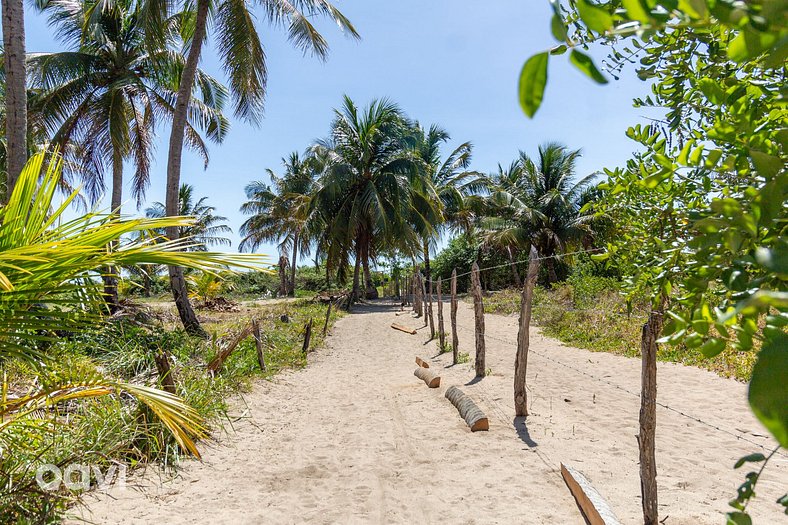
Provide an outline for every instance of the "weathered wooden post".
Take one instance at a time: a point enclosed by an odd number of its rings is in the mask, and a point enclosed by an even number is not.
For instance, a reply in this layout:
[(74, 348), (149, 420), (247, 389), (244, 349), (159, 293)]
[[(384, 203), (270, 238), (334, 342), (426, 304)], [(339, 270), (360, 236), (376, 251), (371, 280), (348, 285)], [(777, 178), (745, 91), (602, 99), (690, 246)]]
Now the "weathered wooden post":
[(421, 317), (422, 315), (423, 300), (422, 285), (422, 277), (420, 272), (417, 272), (415, 278), (415, 298), (416, 296), (415, 304), (417, 317)]
[(475, 344), (476, 348), (475, 365), (476, 377), (485, 377), (486, 373), (485, 346), (485, 342), (484, 333), (485, 329), (484, 320), (484, 310), (478, 263), (474, 262), (471, 274), (472, 289), (474, 301), (475, 327)]
[(428, 326), (429, 322), (428, 309), (427, 286), (424, 275), (420, 273), (419, 277), (420, 281), (422, 298), (422, 313), (424, 317), (424, 327)]
[(662, 331), (663, 317), (661, 312), (652, 311), (647, 322), (643, 325), (641, 342), (642, 364), (641, 405), (639, 417), (639, 433), (638, 438), (642, 504), (643, 516), (645, 525), (658, 525), (658, 497), (657, 493), (655, 447), (657, 376), (656, 356), (657, 352), (657, 341)]
[(532, 310), (533, 291), (537, 280), (539, 268), (539, 261), (536, 249), (532, 246), (530, 250), (528, 270), (525, 285), (522, 292), (520, 310), (518, 341), (515, 364), (514, 381), (514, 403), (516, 416), (528, 416), (526, 382), (528, 353), (530, 340), (529, 332)]
[(257, 357), (258, 361), (261, 371), (265, 372), (267, 369), (264, 359), (264, 352), (259, 325), (259, 322), (255, 319), (252, 321), (253, 325), (253, 335), (255, 342)]
[(433, 293), (433, 282), (431, 278), (428, 279), (429, 283), (428, 291), (427, 308), (428, 316), (430, 331), (430, 340), (433, 340), (435, 337), (435, 328), (433, 310), (433, 299), (432, 301)]
[(333, 304), (333, 301), (329, 297), (328, 306), (323, 329), (322, 334), (325, 338), (326, 335), (330, 317)]
[(457, 300), (457, 272), (455, 267), (452, 272), (450, 286), (450, 292), (451, 296), (450, 305), (450, 321), (452, 332), (452, 342), (453, 362), (454, 366), (458, 364), (458, 345), (457, 322), (457, 309), (458, 305)]
[(312, 328), (313, 322), (313, 318), (310, 318), (309, 322), (306, 324), (304, 332), (304, 341), (302, 349), (303, 355), (307, 355), (311, 339)]
[(445, 341), (444, 319), (443, 314), (442, 289), (442, 278), (439, 277), (437, 283), (437, 288), (438, 332), (440, 353), (444, 351), (446, 346)]

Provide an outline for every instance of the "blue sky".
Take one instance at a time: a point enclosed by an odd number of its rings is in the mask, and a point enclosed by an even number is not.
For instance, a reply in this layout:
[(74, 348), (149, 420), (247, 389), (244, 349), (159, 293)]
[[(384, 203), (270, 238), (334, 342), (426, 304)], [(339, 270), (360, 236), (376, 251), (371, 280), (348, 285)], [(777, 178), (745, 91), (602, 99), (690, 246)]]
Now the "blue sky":
[[(551, 57), (548, 88), (543, 106), (532, 121), (519, 108), (516, 97), (517, 79), (523, 63), (530, 55), (554, 45), (549, 32), (550, 9), (547, 0), (498, 0), (487, 2), (464, 0), (401, 0), (384, 2), (365, 0), (337, 0), (335, 4), (351, 19), (362, 38), (359, 42), (346, 37), (330, 24), (319, 24), (332, 47), (327, 61), (322, 62), (291, 48), (284, 31), (259, 23), (268, 59), (269, 79), (265, 118), (257, 128), (233, 119), (231, 132), (223, 144), (210, 146), (211, 160), (207, 170), (196, 155), (187, 151), (181, 179), (194, 185), (199, 196), (207, 196), (233, 228), (233, 252), (237, 246), (237, 231), (244, 218), (237, 210), (244, 199), (243, 187), (251, 180), (265, 179), (264, 168), (280, 169), (282, 157), (327, 134), (333, 108), (339, 106), (344, 93), (361, 105), (377, 97), (388, 97), (399, 103), (409, 116), (425, 124), (438, 123), (451, 132), (453, 145), (470, 140), (474, 145), (473, 169), (490, 173), (500, 163), (507, 165), (521, 149), (533, 153), (541, 142), (558, 141), (583, 150), (578, 176), (623, 164), (636, 145), (623, 134), (627, 127), (642, 120), (643, 111), (632, 108), (631, 98), (647, 94), (648, 85), (638, 80), (631, 70), (606, 86), (596, 85), (568, 64), (567, 56)], [(44, 18), (28, 10), (26, 24), (28, 52), (61, 50)], [(148, 201), (163, 201), (169, 127), (158, 129), (158, 149)], [(204, 52), (202, 68), (222, 78), (219, 62), (210, 47)], [(127, 200), (124, 213), (136, 213), (133, 201)], [(273, 255), (276, 249), (269, 245), (259, 251)]]

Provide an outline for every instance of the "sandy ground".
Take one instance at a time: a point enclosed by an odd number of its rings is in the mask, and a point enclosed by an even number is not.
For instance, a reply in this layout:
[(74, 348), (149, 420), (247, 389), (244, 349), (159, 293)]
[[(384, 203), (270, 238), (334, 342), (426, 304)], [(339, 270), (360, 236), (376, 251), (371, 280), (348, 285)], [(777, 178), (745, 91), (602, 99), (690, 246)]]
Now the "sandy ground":
[[(311, 355), (307, 369), (280, 375), (275, 381), (258, 385), (237, 410), (249, 416), (234, 424), (235, 431), (204, 450), (204, 463), (187, 462), (174, 479), (162, 479), (150, 471), (123, 488), (86, 497), (87, 508), (75, 509), (77, 517), (97, 523), (463, 523), (584, 523), (558, 471), (561, 461), (583, 472), (611, 505), (623, 523), (642, 523), (636, 442), (640, 360), (570, 348), (533, 330), (528, 373), (530, 414), (526, 422), (513, 418), (512, 383), (517, 318), (488, 315), (486, 319), (488, 378), (474, 383), (471, 363), (451, 367), (451, 354), (438, 356), (435, 343), (424, 344), (429, 332), (421, 327), (415, 337), (389, 328), (393, 321), (419, 328), (423, 323), (391, 306), (379, 304), (360, 308), (337, 323), (326, 347)], [(657, 450), (660, 516), (667, 525), (723, 522), (728, 502), (747, 471), (731, 469), (741, 455), (764, 450), (736, 436), (770, 447), (774, 444), (746, 407), (746, 386), (688, 366), (659, 364), (659, 401), (705, 424), (663, 407), (658, 408)], [(788, 488), (788, 458), (776, 455), (758, 485), (758, 498), (749, 506), (758, 523), (787, 523), (774, 501)], [(490, 432), (471, 433), (443, 394), (450, 385), (461, 385), (490, 417)], [(429, 360), (442, 377), (441, 389), (429, 389), (413, 375), (415, 355)], [(472, 310), (460, 303), (460, 351), (474, 354)]]

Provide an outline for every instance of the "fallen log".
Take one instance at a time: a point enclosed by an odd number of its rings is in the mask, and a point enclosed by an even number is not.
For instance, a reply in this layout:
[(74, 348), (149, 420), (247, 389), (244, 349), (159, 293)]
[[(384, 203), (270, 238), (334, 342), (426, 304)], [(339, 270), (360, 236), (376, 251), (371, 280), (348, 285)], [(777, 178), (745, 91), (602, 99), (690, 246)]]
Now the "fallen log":
[(489, 422), (487, 417), (479, 408), (470, 397), (466, 395), (455, 385), (446, 390), (445, 396), (457, 409), (460, 415), (465, 421), (470, 428), (472, 432), (489, 430)]
[(411, 335), (415, 335), (417, 333), (415, 329), (409, 328), (405, 326), (401, 325), (397, 323), (392, 323), (391, 327), (396, 330), (402, 331)]
[(581, 473), (561, 463), (561, 473), (564, 480), (575, 499), (579, 508), (590, 525), (620, 525), (620, 522), (607, 503), (599, 493)]
[(429, 363), (423, 360), (419, 357), (417, 356), (415, 360), (417, 365), (424, 368), (430, 368), (430, 367)]
[(239, 333), (234, 336), (217, 354), (210, 362), (207, 367), (208, 372), (212, 377), (221, 369), (225, 361), (239, 344), (239, 343), (252, 334), (253, 330), (253, 324), (249, 323), (242, 328)]
[(421, 366), (414, 371), (414, 375), (425, 382), (429, 388), (438, 388), (440, 385), (440, 377), (435, 375), (429, 369), (421, 367)]

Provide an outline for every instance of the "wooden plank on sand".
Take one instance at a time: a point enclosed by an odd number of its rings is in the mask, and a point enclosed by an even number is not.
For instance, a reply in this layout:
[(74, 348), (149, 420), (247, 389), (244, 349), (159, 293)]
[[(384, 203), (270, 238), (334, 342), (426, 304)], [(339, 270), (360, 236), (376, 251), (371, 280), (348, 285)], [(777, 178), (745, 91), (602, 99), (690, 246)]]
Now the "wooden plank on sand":
[(404, 326), (397, 323), (392, 323), (391, 327), (394, 329), (402, 331), (411, 335), (415, 335), (417, 333), (415, 329), (409, 328)]
[(423, 360), (419, 357), (417, 356), (415, 359), (417, 365), (424, 368), (430, 368), (430, 367), (429, 363)]
[(421, 366), (414, 371), (414, 375), (425, 382), (429, 388), (438, 388), (440, 385), (440, 377), (435, 375), (429, 369), (421, 367)]
[(622, 525), (608, 504), (604, 499), (585, 477), (582, 473), (561, 463), (561, 473), (563, 478), (574, 497), (579, 508), (590, 525)]

